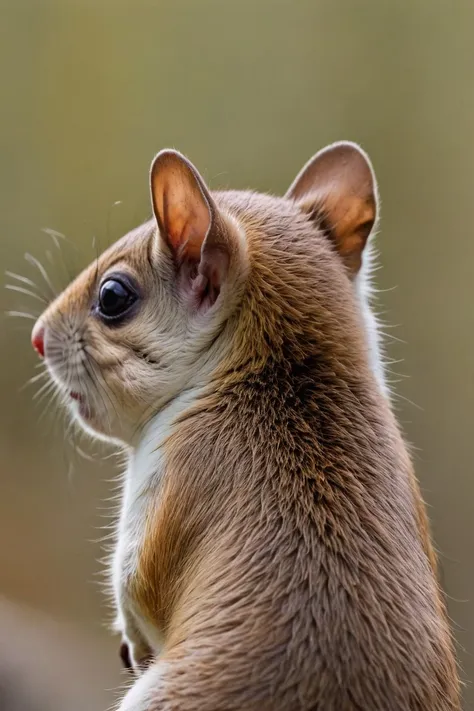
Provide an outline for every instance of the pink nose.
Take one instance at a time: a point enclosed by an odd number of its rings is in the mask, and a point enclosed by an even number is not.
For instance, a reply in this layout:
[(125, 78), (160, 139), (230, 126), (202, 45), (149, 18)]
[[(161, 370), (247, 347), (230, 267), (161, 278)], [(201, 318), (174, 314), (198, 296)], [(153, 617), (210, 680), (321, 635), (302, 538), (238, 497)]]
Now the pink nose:
[(31, 339), (33, 347), (39, 355), (40, 357), (44, 358), (44, 334), (45, 330), (43, 326), (38, 322), (34, 326)]

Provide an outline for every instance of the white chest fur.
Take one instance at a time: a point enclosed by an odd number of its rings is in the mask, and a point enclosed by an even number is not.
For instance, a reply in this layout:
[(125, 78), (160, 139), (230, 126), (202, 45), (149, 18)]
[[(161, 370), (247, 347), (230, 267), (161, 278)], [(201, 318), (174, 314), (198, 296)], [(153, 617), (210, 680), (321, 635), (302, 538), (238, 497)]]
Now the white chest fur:
[(136, 573), (145, 533), (146, 514), (152, 497), (157, 504), (160, 494), (160, 485), (165, 467), (163, 444), (171, 432), (176, 418), (189, 407), (197, 395), (197, 390), (188, 390), (183, 393), (157, 415), (146, 427), (136, 448), (131, 453), (125, 477), (116, 548), (112, 565), (112, 583), (117, 611), (116, 628), (123, 636), (132, 648), (137, 647), (144, 652), (146, 647), (151, 648), (153, 652), (158, 653), (162, 645), (161, 631), (152, 627), (149, 621), (143, 617), (135, 601), (130, 594), (130, 582)]
[(131, 455), (125, 476), (116, 546), (112, 566), (112, 581), (117, 613), (116, 627), (131, 646), (138, 644), (143, 637), (144, 646), (155, 648), (157, 640), (151, 639), (150, 631), (145, 629), (139, 610), (130, 594), (130, 582), (135, 575), (139, 560), (139, 555), (145, 533), (146, 513), (149, 504), (150, 496), (159, 496), (159, 487), (164, 465), (160, 445), (160, 434), (154, 427), (150, 427), (137, 448)]

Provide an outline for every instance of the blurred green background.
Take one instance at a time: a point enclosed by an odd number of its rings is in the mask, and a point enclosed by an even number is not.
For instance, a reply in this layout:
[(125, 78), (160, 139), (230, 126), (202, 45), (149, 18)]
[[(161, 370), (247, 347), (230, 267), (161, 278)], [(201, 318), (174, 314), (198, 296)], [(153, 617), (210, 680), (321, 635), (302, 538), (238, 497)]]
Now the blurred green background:
[[(22, 257), (26, 251), (43, 260), (58, 289), (103, 247), (149, 215), (147, 176), (150, 160), (161, 147), (174, 146), (189, 155), (213, 187), (248, 187), (282, 193), (305, 161), (324, 144), (342, 138), (360, 141), (372, 157), (379, 180), (383, 208), (380, 238), (379, 302), (390, 336), (388, 347), (396, 382), (396, 408), (413, 450), (417, 470), (428, 502), (465, 681), (472, 679), (474, 670), (473, 535), (473, 389), (474, 139), (474, 3), (470, 0), (266, 0), (212, 1), (2, 0), (0, 23), (1, 124), (0, 137), (0, 262), (2, 267), (38, 280), (39, 275)], [(84, 460), (64, 438), (64, 429), (33, 395), (35, 388), (19, 389), (35, 372), (36, 360), (28, 342), (32, 322), (5, 318), (1, 326), (0, 380), (1, 384), (0, 607), (0, 705), (4, 711), (101, 711), (113, 702), (119, 684), (118, 643), (103, 627), (108, 614), (99, 583), (102, 526), (115, 467), (111, 459)], [(37, 313), (41, 305), (25, 296), (4, 291), (0, 307)], [(43, 227), (57, 229), (69, 239), (60, 254)], [(465, 708), (474, 706), (473, 689), (467, 684)]]

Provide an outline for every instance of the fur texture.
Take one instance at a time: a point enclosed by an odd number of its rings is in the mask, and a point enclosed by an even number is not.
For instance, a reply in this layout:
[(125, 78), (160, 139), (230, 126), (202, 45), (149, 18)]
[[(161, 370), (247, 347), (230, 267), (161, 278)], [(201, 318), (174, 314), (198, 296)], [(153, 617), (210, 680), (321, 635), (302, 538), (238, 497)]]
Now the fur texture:
[[(350, 143), (330, 160), (330, 182), (320, 181), (328, 172), (325, 155), (314, 196), (305, 172), (303, 196), (294, 185), (286, 199), (241, 192), (209, 193), (196, 170), (176, 153), (159, 160), (159, 182), (151, 184), (158, 221), (145, 224), (112, 247), (54, 302), (35, 327), (44, 329), (46, 363), (66, 397), (71, 390), (81, 395), (70, 403), (83, 425), (96, 435), (125, 442), (130, 450), (113, 573), (118, 619), (138, 679), (121, 703), (120, 711), (453, 711), (460, 708), (456, 667), (423, 504), (412, 466), (386, 395), (373, 317), (366, 310), (363, 270), (365, 244), (375, 221), (376, 189), (368, 158)], [(131, 318), (115, 329), (103, 323), (95, 311), (99, 286), (111, 273), (131, 273), (140, 285), (140, 300)], [(180, 208), (174, 210), (172, 187), (178, 179)], [(360, 200), (360, 208), (352, 202), (335, 218), (345, 198)], [(344, 175), (354, 177), (358, 180), (348, 190)], [(182, 251), (191, 238), (193, 250)]]

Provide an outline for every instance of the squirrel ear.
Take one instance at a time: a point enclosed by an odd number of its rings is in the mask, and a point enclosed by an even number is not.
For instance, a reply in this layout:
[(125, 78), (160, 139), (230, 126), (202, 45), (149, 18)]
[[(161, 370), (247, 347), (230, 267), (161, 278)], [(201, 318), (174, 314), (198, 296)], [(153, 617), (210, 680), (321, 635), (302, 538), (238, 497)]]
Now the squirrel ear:
[(359, 146), (350, 142), (338, 142), (327, 147), (319, 152), (305, 165), (288, 190), (286, 197), (295, 201), (319, 223), (328, 233), (351, 275), (355, 275), (360, 268), (362, 261), (362, 253), (376, 220), (378, 203), (376, 179), (369, 158)]
[(157, 155), (152, 163), (150, 175), (152, 204), (160, 235), (172, 254), (179, 276), (179, 286), (199, 304), (212, 305), (217, 298), (228, 270), (230, 254), (223, 221), (204, 181), (195, 167), (182, 154), (172, 150), (164, 150)]
[(210, 229), (213, 219), (213, 201), (202, 178), (192, 164), (178, 152), (171, 150), (163, 150), (155, 158), (151, 167), (151, 193), (154, 212), (161, 235), (173, 254), (177, 262), (190, 258), (199, 261), (202, 245)]

